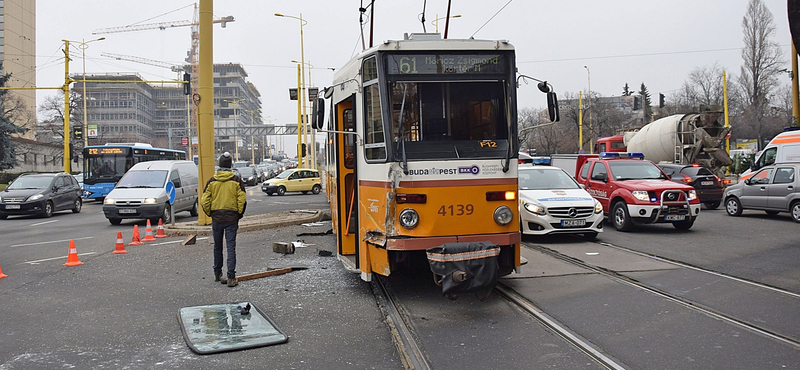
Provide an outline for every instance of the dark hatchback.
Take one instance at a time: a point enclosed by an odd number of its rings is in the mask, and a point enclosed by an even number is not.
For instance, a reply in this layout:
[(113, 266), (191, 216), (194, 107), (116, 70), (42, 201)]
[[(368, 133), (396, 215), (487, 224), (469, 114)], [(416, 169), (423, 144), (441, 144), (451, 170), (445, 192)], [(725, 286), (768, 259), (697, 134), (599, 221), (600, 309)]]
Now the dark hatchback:
[(721, 203), (725, 185), (723, 181), (707, 168), (699, 165), (693, 164), (686, 165), (680, 164), (658, 164), (659, 167), (670, 177), (672, 181), (693, 186), (701, 203), (708, 209), (717, 209)]
[(10, 183), (0, 194), (0, 219), (5, 219), (10, 215), (38, 215), (49, 218), (55, 212), (63, 210), (70, 210), (74, 213), (80, 213), (82, 206), (82, 190), (74, 176), (64, 173), (43, 173), (41, 174), (23, 174)]

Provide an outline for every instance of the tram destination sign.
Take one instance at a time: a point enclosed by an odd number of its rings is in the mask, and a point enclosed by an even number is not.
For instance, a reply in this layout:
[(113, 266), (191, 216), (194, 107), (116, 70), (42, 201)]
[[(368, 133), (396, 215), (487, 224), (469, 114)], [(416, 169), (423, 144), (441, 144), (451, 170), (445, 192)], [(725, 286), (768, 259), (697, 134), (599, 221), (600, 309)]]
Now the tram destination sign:
[(505, 74), (508, 69), (507, 56), (502, 54), (390, 54), (386, 57), (388, 74), (401, 75), (411, 75), (415, 74), (424, 75), (451, 74)]

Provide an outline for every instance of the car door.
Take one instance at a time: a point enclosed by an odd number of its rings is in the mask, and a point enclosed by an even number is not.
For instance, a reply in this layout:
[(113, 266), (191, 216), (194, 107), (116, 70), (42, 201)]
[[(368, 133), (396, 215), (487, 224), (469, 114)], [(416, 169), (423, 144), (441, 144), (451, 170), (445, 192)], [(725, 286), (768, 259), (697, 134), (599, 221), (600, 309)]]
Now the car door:
[(594, 162), (586, 186), (586, 190), (596, 199), (602, 204), (606, 212), (610, 212), (610, 208), (609, 199), (610, 191), (607, 184), (608, 175), (608, 171), (604, 162)]
[(740, 200), (743, 208), (766, 208), (768, 205), (768, 188), (773, 168), (765, 168), (753, 174), (743, 186)]
[(775, 168), (775, 174), (772, 181), (768, 186), (768, 207), (771, 208), (781, 210), (788, 210), (790, 200), (795, 192), (794, 184), (795, 182), (795, 168), (792, 166), (783, 166)]
[[(186, 208), (186, 198), (182, 184), (179, 172), (176, 168), (170, 171), (169, 179), (173, 184), (175, 188), (175, 197), (174, 201), (172, 205), (174, 211), (177, 212)], [(169, 194), (166, 195), (169, 196)]]
[(294, 171), (287, 179), (287, 191), (300, 191), (300, 180), (301, 171)]
[(69, 199), (70, 190), (65, 181), (65, 177), (60, 175), (56, 177), (54, 183), (54, 188), (52, 197), (54, 209), (55, 210), (65, 209), (65, 204)]

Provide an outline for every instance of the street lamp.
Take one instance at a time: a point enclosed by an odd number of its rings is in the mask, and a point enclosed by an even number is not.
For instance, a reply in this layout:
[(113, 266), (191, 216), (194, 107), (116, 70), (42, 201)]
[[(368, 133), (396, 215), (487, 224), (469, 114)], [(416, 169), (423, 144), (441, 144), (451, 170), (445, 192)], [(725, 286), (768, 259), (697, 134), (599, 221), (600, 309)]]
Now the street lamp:
[(587, 113), (589, 117), (590, 145), (589, 144), (591, 154), (594, 154), (593, 137), (593, 130), (591, 110), (591, 92), (590, 71), (588, 66), (584, 65), (584, 67), (587, 71), (588, 89), (587, 95), (588, 105)]
[[(308, 87), (303, 81), (303, 99), (302, 103), (303, 119), (303, 140), (307, 147), (307, 151), (311, 151), (310, 154), (312, 164), (309, 168), (316, 168), (316, 162), (315, 154), (316, 150), (315, 139), (315, 132), (312, 126), (310, 132), (312, 147), (309, 147), (309, 137), (308, 127), (310, 122), (304, 122), (308, 118), (306, 113), (307, 104), (310, 99), (308, 91)], [(302, 64), (308, 65), (309, 72), (308, 74), (309, 80), (308, 84), (312, 84), (311, 71), (314, 67), (309, 61)], [(293, 63), (302, 63), (295, 60), (292, 60)], [(298, 93), (298, 99), (301, 97)]]
[(233, 103), (234, 107), (234, 132), (235, 140), (234, 138), (235, 154), (235, 160), (239, 162), (238, 139), (238, 121), (237, 110), (238, 102), (246, 100), (244, 97), (239, 99), (229, 100), (222, 100), (228, 103)]
[[(305, 86), (305, 82), (304, 75), (305, 75), (304, 68), (305, 63), (304, 54), (303, 26), (309, 23), (302, 18), (302, 13), (300, 13), (299, 17), (292, 16), (279, 13), (275, 13), (274, 15), (280, 17), (284, 17), (296, 19), (300, 21), (300, 31), (301, 53), (301, 60), (299, 64), (300, 68), (300, 85)], [(301, 136), (302, 122), (302, 116), (298, 118), (298, 139), (297, 152), (298, 156), (299, 166), (301, 168), (303, 167), (303, 163), (301, 147), (302, 145), (301, 141), (303, 140)], [(301, 92), (298, 88), (298, 101), (301, 97)], [(305, 110), (302, 114), (305, 115)], [(303, 109), (305, 106), (303, 104)]]
[[(449, 18), (447, 17), (438, 17), (438, 14), (436, 14), (437, 18), (435, 18), (432, 22), (431, 20), (431, 24), (435, 26), (435, 32), (437, 33), (439, 32), (438, 27), (438, 21), (441, 20)], [(448, 17), (450, 18), (458, 18), (462, 16), (461, 14), (457, 14), (455, 15)]]
[(81, 50), (82, 54), (83, 80), (83, 113), (84, 117), (83, 124), (83, 129), (84, 147), (88, 146), (88, 122), (87, 99), (86, 77), (85, 58), (85, 51), (89, 43), (105, 40), (105, 37), (101, 37), (93, 40), (87, 41), (83, 38), (81, 42), (75, 41), (70, 41), (68, 40), (65, 42), (70, 43), (68, 42), (76, 43)]

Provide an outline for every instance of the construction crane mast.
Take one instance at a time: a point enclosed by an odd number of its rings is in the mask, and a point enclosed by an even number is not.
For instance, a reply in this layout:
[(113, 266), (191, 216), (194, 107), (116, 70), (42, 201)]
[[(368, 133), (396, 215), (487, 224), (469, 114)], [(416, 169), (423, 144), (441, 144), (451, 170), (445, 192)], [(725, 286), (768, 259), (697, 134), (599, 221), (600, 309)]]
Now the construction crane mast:
[[(164, 30), (168, 28), (191, 26), (191, 46), (186, 61), (190, 68), (191, 84), (191, 95), (189, 101), (192, 102), (196, 101), (195, 96), (199, 96), (198, 91), (199, 79), (198, 72), (199, 58), (199, 13), (197, 3), (194, 3), (193, 19), (191, 20), (153, 23), (149, 24), (137, 24), (126, 26), (98, 29), (92, 32), (93, 35), (99, 34), (110, 33), (129, 32), (156, 29)], [(195, 104), (189, 104), (190, 108), (189, 121), (190, 132), (188, 134), (191, 140), (192, 135), (191, 130), (197, 128), (197, 108)], [(148, 64), (158, 65), (164, 67), (164, 65), (154, 63), (164, 63), (143, 58), (136, 60), (131, 59), (138, 57), (124, 56), (119, 57), (108, 54), (108, 56), (123, 60), (126, 60)], [(221, 28), (226, 28), (227, 23), (235, 21), (233, 16), (227, 16), (212, 21), (212, 23), (221, 24)], [(165, 66), (175, 71), (172, 65)]]

